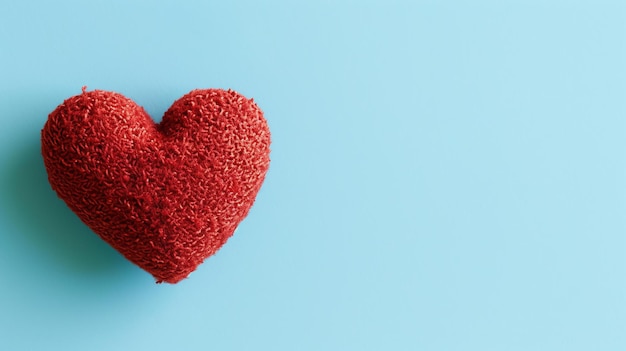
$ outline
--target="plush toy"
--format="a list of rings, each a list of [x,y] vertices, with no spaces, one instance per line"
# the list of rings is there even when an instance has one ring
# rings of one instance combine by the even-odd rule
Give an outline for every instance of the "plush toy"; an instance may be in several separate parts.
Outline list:
[[[85,224],[128,259],[154,276],[157,282],[176,283],[185,278],[225,243],[248,213],[263,182],[269,166],[270,132],[261,110],[253,101],[232,90],[209,89],[192,91],[175,102],[165,113],[161,122],[156,125],[143,108],[118,93],[98,90],[87,92],[84,87],[82,94],[67,99],[50,114],[42,132],[42,153],[51,186]]]

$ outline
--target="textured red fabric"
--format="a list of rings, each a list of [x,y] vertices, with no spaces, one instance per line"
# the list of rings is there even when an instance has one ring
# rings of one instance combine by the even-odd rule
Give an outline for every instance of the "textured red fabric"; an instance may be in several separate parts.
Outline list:
[[[175,283],[185,278],[224,244],[247,214],[262,184],[269,166],[270,133],[262,112],[253,101],[231,90],[208,89],[192,91],[175,102],[164,115],[162,122],[156,125],[143,108],[118,93],[95,90],[87,93],[83,87],[83,93],[68,99],[51,113],[42,131],[42,152],[50,183],[61,199],[97,234],[131,261],[150,273],[160,282]]]

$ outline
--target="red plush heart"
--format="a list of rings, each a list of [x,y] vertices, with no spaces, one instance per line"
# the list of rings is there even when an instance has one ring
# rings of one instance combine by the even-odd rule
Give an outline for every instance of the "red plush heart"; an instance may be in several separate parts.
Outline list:
[[[143,108],[118,93],[95,90],[87,93],[83,88],[83,93],[68,99],[51,113],[42,131],[42,153],[51,186],[85,224],[127,258],[154,276],[158,282],[175,283],[186,277],[224,244],[247,214],[262,184],[269,166],[270,133],[262,112],[253,101],[231,90],[208,89],[192,91],[175,102],[164,115],[161,123],[155,124]]]

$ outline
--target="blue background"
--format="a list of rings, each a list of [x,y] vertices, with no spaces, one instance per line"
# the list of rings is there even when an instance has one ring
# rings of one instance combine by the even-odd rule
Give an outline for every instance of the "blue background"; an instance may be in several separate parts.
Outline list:
[[[626,350],[626,4],[622,1],[457,1],[168,2],[82,1],[0,1],[0,350]],[[50,111],[83,87],[119,91],[145,107],[157,119],[178,97],[195,88],[232,88],[256,100],[265,113],[273,133],[272,167],[252,211],[226,246],[179,285],[155,285],[152,277],[126,261],[85,227],[50,190],[39,152],[39,133]]]

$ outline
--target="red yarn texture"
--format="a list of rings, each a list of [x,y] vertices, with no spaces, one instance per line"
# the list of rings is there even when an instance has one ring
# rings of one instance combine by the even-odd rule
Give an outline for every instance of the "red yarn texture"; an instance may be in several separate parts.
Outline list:
[[[153,275],[158,282],[176,283],[185,278],[224,244],[248,213],[262,184],[269,166],[270,133],[262,112],[253,101],[231,90],[208,89],[192,91],[175,102],[164,115],[162,122],[156,125],[143,108],[118,93],[95,90],[69,98],[51,113],[42,131],[42,152],[50,183],[61,199],[97,234],[131,261]]]

